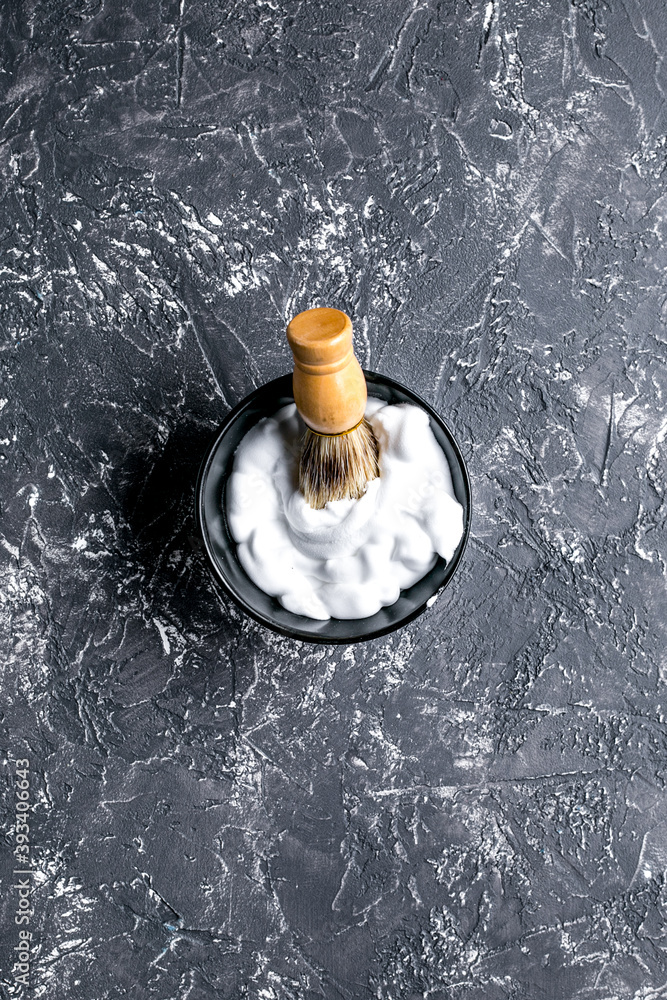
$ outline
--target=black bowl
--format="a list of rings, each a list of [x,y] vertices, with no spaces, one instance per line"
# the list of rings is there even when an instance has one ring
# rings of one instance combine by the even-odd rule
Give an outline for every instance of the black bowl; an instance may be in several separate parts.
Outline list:
[[[450,581],[462,557],[470,531],[471,495],[468,473],[460,450],[447,426],[438,414],[419,396],[395,381],[365,370],[369,395],[380,398],[391,404],[406,403],[418,405],[428,413],[432,430],[449,463],[455,494],[464,511],[464,528],[461,540],[452,559],[447,564],[440,556],[430,572],[408,589],[403,590],[395,603],[366,618],[349,620],[330,619],[325,621],[311,619],[288,611],[277,600],[261,591],[248,577],[237,558],[236,545],[229,530],[226,515],[226,485],[232,469],[234,453],[241,440],[258,421],[293,401],[291,374],[280,377],[254,391],[228,414],[201,467],[196,493],[196,515],[214,579],[248,615],[271,630],[292,638],[315,643],[344,644],[373,639],[402,627],[423,612]]]

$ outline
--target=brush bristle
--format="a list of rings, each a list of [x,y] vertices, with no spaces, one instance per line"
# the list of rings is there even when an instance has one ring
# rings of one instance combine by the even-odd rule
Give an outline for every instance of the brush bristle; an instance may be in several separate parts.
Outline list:
[[[369,422],[364,418],[353,430],[339,435],[320,435],[307,428],[304,438],[299,471],[299,487],[309,505],[315,509],[321,509],[330,501],[345,499],[359,499],[364,493],[367,482],[379,476],[377,439]]]

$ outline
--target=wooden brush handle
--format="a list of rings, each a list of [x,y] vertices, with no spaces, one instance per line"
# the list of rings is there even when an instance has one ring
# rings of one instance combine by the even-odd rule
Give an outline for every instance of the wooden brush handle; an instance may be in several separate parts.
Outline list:
[[[287,336],[294,358],[293,390],[296,406],[304,421],[313,430],[322,434],[341,434],[357,425],[364,416],[367,397],[366,381],[352,347],[352,325],[349,317],[342,311],[330,308],[313,308],[300,313],[292,319],[287,328]]]

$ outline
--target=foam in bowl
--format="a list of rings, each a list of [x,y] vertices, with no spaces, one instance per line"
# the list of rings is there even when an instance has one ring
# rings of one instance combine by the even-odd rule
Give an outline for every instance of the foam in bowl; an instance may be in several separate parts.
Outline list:
[[[398,600],[400,590],[412,586],[431,569],[439,555],[450,561],[463,535],[463,509],[455,498],[449,465],[431,430],[428,415],[420,407],[409,404],[391,405],[370,397],[365,412],[378,438],[380,477],[369,483],[361,499],[333,501],[318,511],[307,504],[297,485],[299,450],[304,428],[293,403],[280,409],[273,417],[262,419],[243,439],[237,449],[227,492],[227,519],[243,570],[262,591],[277,598],[288,611],[317,620],[366,618]]]

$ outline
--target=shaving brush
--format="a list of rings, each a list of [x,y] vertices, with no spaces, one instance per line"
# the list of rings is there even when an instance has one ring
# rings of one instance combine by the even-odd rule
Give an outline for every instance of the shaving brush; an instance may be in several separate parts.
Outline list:
[[[330,308],[313,308],[300,313],[292,319],[287,328],[287,338],[294,357],[293,389],[296,406],[306,426],[299,467],[299,488],[311,507],[321,510],[330,500],[357,499],[363,495],[367,482],[379,476],[378,445],[373,429],[364,416],[367,397],[366,381],[352,347],[352,323],[344,312]]]

